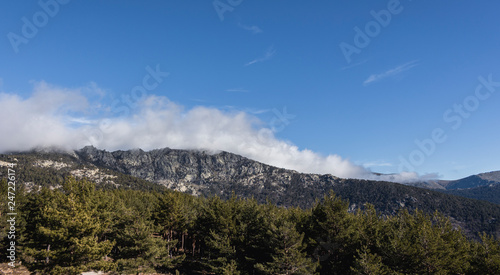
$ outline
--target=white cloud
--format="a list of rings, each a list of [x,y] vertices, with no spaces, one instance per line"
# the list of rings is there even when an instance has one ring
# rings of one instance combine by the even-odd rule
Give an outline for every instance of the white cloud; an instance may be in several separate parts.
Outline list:
[[[392,163],[384,161],[385,160],[378,160],[374,161],[371,161],[365,162],[362,164],[363,166],[368,168],[375,167],[389,167],[393,166]]]
[[[2,131],[0,138],[0,152],[29,150],[35,147],[61,147],[65,149],[78,149],[89,144],[108,151],[138,148],[148,150],[167,147],[181,149],[207,149],[213,151],[222,150],[238,154],[267,164],[309,173],[330,174],[346,178],[358,178],[387,179],[374,175],[367,169],[337,155],[324,156],[307,149],[300,149],[289,142],[277,139],[271,129],[263,127],[264,123],[250,113],[239,111],[222,111],[216,108],[198,107],[186,110],[183,106],[172,102],[166,98],[152,95],[137,104],[129,116],[116,117],[110,116],[104,119],[86,116],[93,102],[82,94],[95,93],[101,90],[95,85],[74,89],[60,88],[41,81],[34,85],[33,94],[28,98],[24,99],[14,94],[0,93],[0,127]],[[405,180],[419,178],[416,174],[405,173],[391,176],[393,178]],[[101,106],[102,110],[110,109],[110,106]],[[111,107],[110,113],[114,111]]]
[[[434,173],[430,173],[422,175],[418,175],[417,173],[413,172],[402,172],[398,174],[391,174],[373,175],[369,176],[368,179],[386,181],[402,183],[423,182],[431,180],[435,180],[441,178],[440,174]]]
[[[368,77],[363,83],[365,86],[373,82],[378,81],[385,78],[394,76],[398,74],[408,70],[418,65],[418,63],[417,65],[418,60],[413,60],[415,61],[412,61],[396,67],[397,68],[390,69],[382,73],[378,74],[373,74]]]
[[[245,30],[252,32],[254,34],[262,33],[263,31],[259,27],[254,25],[250,26],[245,25],[241,24],[239,24],[239,28],[240,27]]]
[[[263,56],[255,59],[245,64],[245,66],[248,66],[259,62],[263,62],[268,60],[273,57],[276,51],[275,50],[273,46],[270,46],[266,51]]]
[[[2,131],[0,138],[0,151],[19,150],[25,150],[37,146],[41,146],[60,145],[72,148],[78,144],[73,142],[77,139],[78,131],[67,126],[64,122],[69,114],[76,112],[84,112],[89,106],[86,98],[81,95],[79,90],[65,89],[51,86],[44,82],[35,83],[33,93],[29,99],[23,99],[16,95],[12,94],[0,93],[0,117],[2,117],[0,124]]]

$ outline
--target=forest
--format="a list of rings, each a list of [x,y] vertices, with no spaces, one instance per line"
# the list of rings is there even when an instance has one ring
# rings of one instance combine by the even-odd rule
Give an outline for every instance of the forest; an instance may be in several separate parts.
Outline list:
[[[158,273],[173,274],[500,274],[500,240],[483,233],[478,240],[469,238],[440,213],[426,214],[420,210],[410,211],[403,209],[393,215],[382,214],[369,204],[355,211],[349,211],[349,203],[331,192],[309,208],[280,207],[270,203],[263,204],[254,199],[243,199],[234,195],[225,200],[216,196],[198,197],[168,190],[97,189],[94,182],[67,177],[60,188],[45,187],[37,191],[27,192],[21,184],[15,191],[16,231],[15,235],[16,263],[20,262],[32,272],[38,274],[79,274],[84,271],[99,270],[114,274]],[[7,180],[3,179],[0,185],[0,203],[1,251],[7,254],[11,241],[9,237]],[[1,261],[10,261],[5,255]]]

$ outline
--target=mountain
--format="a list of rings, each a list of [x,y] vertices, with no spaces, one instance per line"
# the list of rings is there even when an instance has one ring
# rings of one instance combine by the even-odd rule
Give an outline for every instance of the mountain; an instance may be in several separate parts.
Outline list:
[[[430,180],[413,182],[405,183],[406,184],[412,186],[430,189],[439,190],[447,190],[466,189],[486,186],[500,183],[500,171],[492,171],[494,172],[483,173],[466,177],[461,179],[455,180]],[[381,174],[373,173],[376,175],[380,175]]]
[[[310,207],[331,190],[350,202],[350,209],[363,208],[365,203],[372,203],[383,215],[392,215],[402,208],[411,210],[418,209],[431,213],[437,210],[450,217],[454,225],[462,227],[469,236],[485,231],[500,236],[500,206],[487,202],[464,198],[425,189],[395,183],[353,179],[343,179],[329,175],[307,174],[266,165],[241,156],[226,152],[211,152],[196,150],[178,150],[166,148],[146,152],[141,149],[110,152],[91,147],[86,147],[72,152],[52,151],[35,151],[0,155],[0,165],[4,166],[8,162],[17,161],[18,181],[25,184],[32,190],[40,186],[58,186],[66,176],[83,177],[90,179],[104,188],[130,188],[160,191],[167,188],[199,196],[217,195],[223,198],[228,198],[234,195],[242,197],[253,197],[263,203],[267,202],[287,207],[297,206],[304,208]],[[1,170],[1,177],[5,177],[6,168]]]
[[[444,193],[451,194],[474,199],[482,200],[498,204],[500,204],[500,171],[494,171],[490,172],[473,175],[457,180],[430,180],[420,184],[419,187],[433,189]]]
[[[473,175],[457,180],[430,180],[419,182],[404,183],[407,185],[430,189],[445,193],[473,199],[483,200],[497,204],[500,204],[500,171],[494,171],[490,172]]]
[[[495,171],[493,172],[483,173],[471,176],[457,180],[449,181],[440,181],[440,184],[448,190],[459,189],[465,189],[478,187],[491,185],[492,184],[496,184],[500,183],[500,171]]]
[[[472,188],[451,190],[442,191],[446,193],[464,197],[469,198],[487,201],[493,203],[500,204],[500,184],[490,184],[490,185],[476,187]]]
[[[436,181],[446,189],[444,190],[438,190],[447,193],[475,199],[488,201],[493,203],[500,204],[500,171],[492,171],[494,172],[483,173],[466,177],[461,179],[450,181],[446,181],[442,180]]]
[[[478,176],[484,180],[492,181],[493,182],[500,183],[500,171],[495,171],[486,173],[478,174]]]

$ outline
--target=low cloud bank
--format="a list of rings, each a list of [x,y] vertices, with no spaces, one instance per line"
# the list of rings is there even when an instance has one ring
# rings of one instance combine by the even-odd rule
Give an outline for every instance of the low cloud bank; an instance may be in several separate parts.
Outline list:
[[[420,180],[416,173],[405,172],[391,175],[376,175],[367,169],[337,155],[324,156],[306,149],[300,149],[289,142],[278,139],[274,135],[272,129],[265,128],[259,119],[244,112],[225,112],[215,108],[197,107],[187,110],[181,105],[171,102],[165,97],[151,95],[143,98],[128,112],[124,112],[123,106],[100,106],[93,103],[88,94],[97,95],[104,93],[95,84],[75,89],[62,88],[38,81],[34,86],[32,94],[27,98],[22,98],[16,94],[0,93],[0,126],[3,133],[0,137],[0,152],[29,150],[38,147],[58,147],[64,149],[78,149],[88,145],[111,151],[138,148],[148,150],[167,147],[179,149],[201,149],[215,151],[223,150],[244,156],[271,165],[308,173],[330,174],[344,178],[357,178],[406,182]]]

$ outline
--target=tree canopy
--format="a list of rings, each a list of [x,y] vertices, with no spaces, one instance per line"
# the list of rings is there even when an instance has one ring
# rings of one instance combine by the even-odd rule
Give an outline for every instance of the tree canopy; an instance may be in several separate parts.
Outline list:
[[[394,215],[383,215],[370,205],[364,205],[363,210],[349,211],[349,204],[331,192],[309,209],[279,207],[271,204],[259,204],[255,199],[241,199],[233,195],[228,201],[217,197],[198,198],[178,192],[166,191],[162,192],[115,189],[97,189],[94,183],[69,177],[64,180],[61,188],[46,188],[28,193],[19,188],[17,195],[19,214],[18,254],[24,265],[32,271],[42,274],[79,274],[83,271],[100,270],[119,274],[155,272],[192,274],[500,274],[500,242],[494,237],[482,233],[481,240],[469,239],[439,212],[430,215],[418,210],[410,212],[403,209]],[[3,252],[8,243],[6,218],[0,220]],[[2,181],[0,195],[7,197],[6,181]],[[7,213],[7,203],[0,202],[0,213]]]

